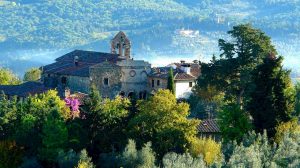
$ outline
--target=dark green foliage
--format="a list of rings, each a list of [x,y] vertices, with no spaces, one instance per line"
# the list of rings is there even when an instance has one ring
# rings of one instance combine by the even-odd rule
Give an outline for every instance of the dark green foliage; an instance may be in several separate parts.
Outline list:
[[[253,28],[250,24],[242,25],[234,26],[232,30],[227,33],[234,39],[231,41],[226,41],[222,39],[219,40],[219,45],[221,52],[220,59],[213,58],[212,62],[207,64],[203,63],[201,64],[202,70],[202,77],[201,75],[197,83],[204,88],[210,85],[215,87],[219,90],[225,92],[225,99],[231,102],[235,102],[241,106],[245,105],[245,101],[248,101],[247,97],[251,88],[252,80],[252,76],[251,72],[260,64],[267,53],[271,52],[276,53],[276,51],[271,43],[270,37],[269,37],[264,33],[261,30]]]
[[[79,159],[79,155],[75,154],[77,153],[71,149],[67,152],[61,151],[58,153],[57,160],[58,164],[60,168],[74,168],[78,164],[80,157]]]
[[[126,143],[127,138],[125,134],[123,129],[126,123],[126,118],[128,114],[128,108],[131,102],[127,99],[123,99],[119,97],[113,100],[106,99],[102,100],[99,91],[94,87],[92,87],[89,97],[85,103],[84,114],[86,119],[84,124],[87,128],[88,136],[89,141],[88,150],[94,158],[98,158],[100,153],[108,153],[113,151],[111,150],[120,150]]]
[[[0,167],[3,168],[11,167],[12,168],[16,168],[21,164],[22,160],[22,151],[20,147],[16,145],[17,144],[13,141],[0,141]]]
[[[175,94],[175,86],[174,81],[173,68],[170,68],[169,73],[167,87],[167,89],[169,89],[171,93]]]
[[[41,164],[38,162],[37,158],[26,158],[26,156],[23,160],[23,162],[19,168],[42,168]]]
[[[241,141],[244,135],[248,133],[251,129],[250,117],[245,111],[241,110],[239,105],[234,104],[230,104],[224,106],[219,114],[218,119],[219,117],[219,124],[222,135],[222,137],[226,143],[227,142],[232,141],[232,140]]]
[[[88,145],[89,141],[88,133],[86,124],[86,120],[85,120],[78,118],[73,119],[75,120],[71,120],[66,123],[67,125],[69,137],[68,144],[67,144],[69,149],[72,149],[78,152],[85,148]]]
[[[42,128],[41,139],[42,144],[40,149],[39,150],[39,156],[42,160],[50,162],[55,162],[60,151],[65,150],[67,145],[68,135],[68,131],[64,121],[62,119],[59,115],[57,111],[58,110],[53,110],[50,115],[47,119]]]
[[[216,118],[221,106],[224,104],[224,93],[220,91],[215,87],[209,86],[211,85],[206,86],[196,85],[193,90],[193,94],[190,97],[188,101],[190,105],[191,111],[191,116],[194,117],[202,119],[207,118]]]
[[[256,130],[261,133],[266,129],[268,134],[272,138],[275,134],[275,127],[282,122],[288,122],[292,117],[292,113],[294,110],[294,93],[290,77],[290,71],[284,70],[282,67],[282,57],[277,58],[274,54],[270,54],[269,56],[265,58],[263,64],[259,65],[253,73],[253,78],[255,87],[251,95],[251,99],[248,105],[248,109],[253,118],[253,123]]]
[[[11,100],[8,100],[7,96],[4,95],[4,93],[1,93],[0,96],[0,140],[6,139],[14,134],[15,130],[16,123],[17,119],[18,105],[16,97]]]
[[[294,115],[297,117],[299,117],[300,113],[300,82],[297,82],[294,87],[295,87],[295,110]]]

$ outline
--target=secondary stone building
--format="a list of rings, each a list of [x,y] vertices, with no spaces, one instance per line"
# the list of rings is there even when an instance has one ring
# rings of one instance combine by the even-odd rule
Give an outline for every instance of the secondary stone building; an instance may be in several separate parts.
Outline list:
[[[76,92],[88,94],[92,85],[93,85],[100,91],[102,96],[108,98],[113,98],[119,95],[126,97],[134,97],[142,99],[153,93],[159,89],[167,89],[167,84],[168,72],[172,67],[174,70],[174,77],[176,89],[176,98],[186,98],[191,94],[191,90],[195,83],[196,78],[200,75],[200,67],[198,63],[186,63],[184,62],[171,64],[167,67],[151,68],[151,64],[142,60],[134,60],[131,56],[131,43],[124,32],[119,32],[111,41],[111,53],[106,53],[90,51],[76,50],[66,54],[56,59],[54,63],[41,67],[42,71],[42,76],[39,82],[24,84],[13,88],[19,88],[19,92],[11,92],[12,88],[13,87],[7,86],[0,87],[1,90],[10,95],[22,96],[31,94],[40,93],[35,91],[33,85],[42,92],[44,92],[50,89],[57,89],[61,97],[66,97],[72,93]],[[21,93],[23,90],[27,94]]]

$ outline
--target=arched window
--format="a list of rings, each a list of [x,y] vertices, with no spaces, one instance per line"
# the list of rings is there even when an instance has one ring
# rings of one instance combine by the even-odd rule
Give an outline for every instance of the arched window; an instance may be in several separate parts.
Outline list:
[[[147,93],[147,91],[143,91],[139,92],[139,99],[146,99]]]

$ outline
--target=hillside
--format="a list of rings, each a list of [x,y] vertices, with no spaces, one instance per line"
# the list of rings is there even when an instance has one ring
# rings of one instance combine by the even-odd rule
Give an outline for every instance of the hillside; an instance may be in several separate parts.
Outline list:
[[[294,49],[300,47],[300,9],[300,0],[248,0],[206,0],[202,1],[194,0],[125,0],[121,1],[113,0],[108,1],[102,0],[76,0],[72,1],[64,0],[49,1],[45,0],[24,0],[6,1],[0,0],[0,56],[3,65],[11,66],[11,60],[25,60],[30,62],[34,60],[40,64],[44,64],[50,61],[59,54],[76,48],[94,50],[109,51],[109,40],[118,30],[124,30],[132,40],[134,55],[139,58],[145,58],[151,61],[157,60],[158,56],[168,59],[172,56],[183,57],[190,59],[208,59],[214,53],[218,53],[217,39],[226,37],[226,31],[234,25],[241,23],[250,23],[266,32],[272,37],[281,54],[288,55],[287,64],[294,63],[295,57],[300,53]],[[182,36],[175,31],[183,28],[199,31],[199,38]],[[24,71],[13,66],[12,68],[18,71]]]

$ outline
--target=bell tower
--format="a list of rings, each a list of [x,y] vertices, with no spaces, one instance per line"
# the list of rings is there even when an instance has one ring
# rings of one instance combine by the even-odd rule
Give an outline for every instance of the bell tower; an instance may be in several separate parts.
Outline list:
[[[130,59],[131,42],[130,41],[127,37],[125,33],[121,31],[111,40],[111,53],[114,54],[118,54],[120,58]]]

